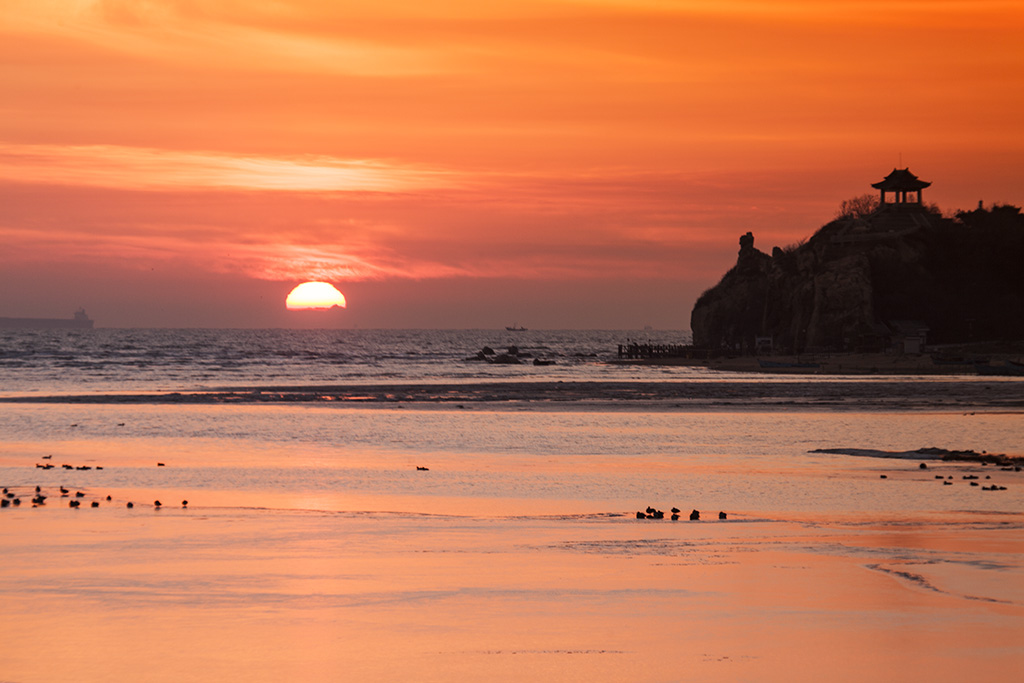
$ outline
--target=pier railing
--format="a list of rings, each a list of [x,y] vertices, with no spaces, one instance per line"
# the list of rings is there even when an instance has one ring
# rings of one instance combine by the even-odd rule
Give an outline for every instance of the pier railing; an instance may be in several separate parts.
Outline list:
[[[659,344],[632,342],[618,345],[618,357],[624,359],[674,358],[687,358],[706,357],[707,351],[703,349],[698,349],[690,345],[676,344]]]

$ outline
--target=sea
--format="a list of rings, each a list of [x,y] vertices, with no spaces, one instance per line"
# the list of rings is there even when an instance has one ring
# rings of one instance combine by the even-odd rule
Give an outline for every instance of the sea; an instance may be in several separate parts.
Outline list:
[[[105,680],[677,680],[964,680],[1015,680],[1024,655],[1024,475],[1012,462],[949,461],[922,448],[1024,456],[1024,378],[965,375],[785,375],[716,371],[704,365],[622,363],[620,343],[687,344],[689,332],[646,330],[94,330],[0,330],[0,480],[10,504],[0,511],[0,593],[6,633],[0,641],[0,681]],[[502,353],[520,363],[487,362]]]

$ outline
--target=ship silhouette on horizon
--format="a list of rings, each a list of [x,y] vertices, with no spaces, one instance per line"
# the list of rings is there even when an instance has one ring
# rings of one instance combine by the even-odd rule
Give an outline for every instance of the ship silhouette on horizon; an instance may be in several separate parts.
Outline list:
[[[72,318],[26,318],[0,317],[0,329],[93,329],[94,321],[88,317],[84,308],[80,308]]]

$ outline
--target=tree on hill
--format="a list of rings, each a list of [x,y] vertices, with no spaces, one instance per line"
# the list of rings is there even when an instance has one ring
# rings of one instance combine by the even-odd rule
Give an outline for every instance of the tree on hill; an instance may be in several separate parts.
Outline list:
[[[836,219],[851,218],[862,218],[870,215],[878,209],[879,205],[879,198],[877,194],[865,194],[844,200],[840,204],[836,213]]]

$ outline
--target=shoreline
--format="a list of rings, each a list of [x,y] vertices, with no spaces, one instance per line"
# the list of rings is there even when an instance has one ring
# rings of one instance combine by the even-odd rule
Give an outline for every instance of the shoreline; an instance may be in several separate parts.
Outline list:
[[[517,406],[574,408],[711,409],[717,408],[869,410],[976,409],[1016,412],[1024,408],[1024,383],[1005,378],[933,378],[923,382],[910,378],[803,378],[796,376],[776,380],[756,379],[653,381],[545,381],[348,385],[283,385],[224,387],[213,389],[60,395],[29,394],[0,396],[0,404],[221,405],[290,404],[327,404],[351,406],[414,407]]]
[[[705,359],[674,357],[639,359],[616,359],[610,362],[618,365],[703,367],[711,370],[729,372],[745,372],[765,374],[828,375],[892,375],[925,376],[939,375],[979,377],[974,363],[937,364],[930,355],[847,353],[830,353],[826,354],[784,354],[761,356],[742,356]],[[984,354],[987,359],[1001,363],[1018,360],[1021,354],[1005,353]],[[760,360],[779,365],[776,367],[762,367]]]

